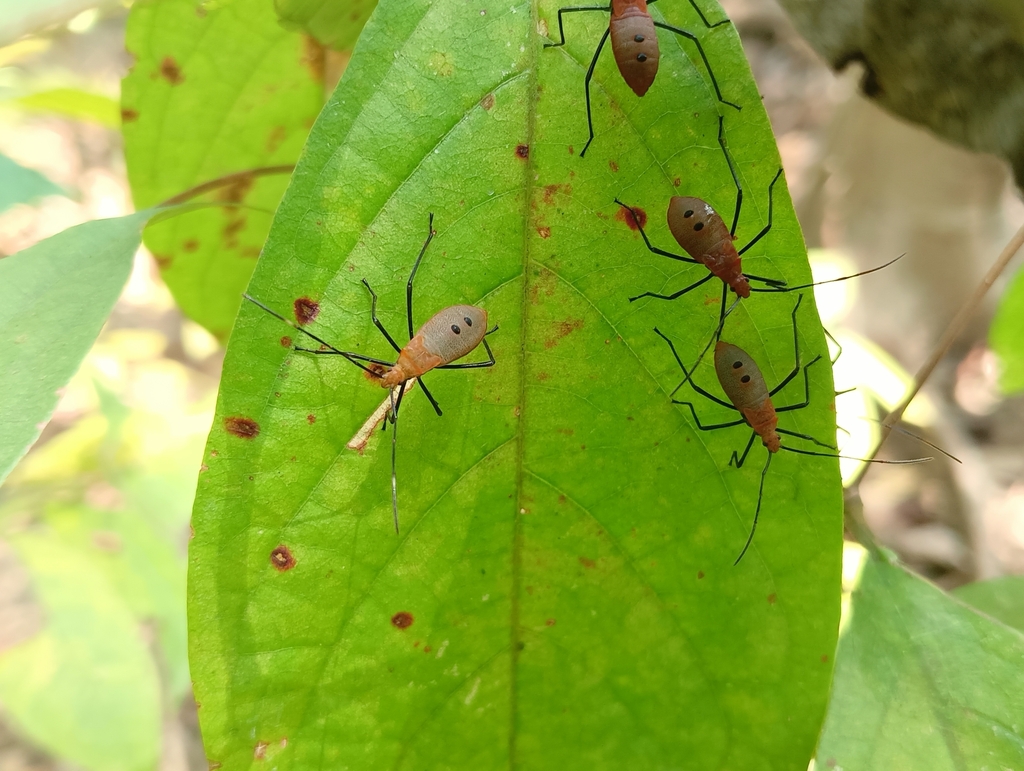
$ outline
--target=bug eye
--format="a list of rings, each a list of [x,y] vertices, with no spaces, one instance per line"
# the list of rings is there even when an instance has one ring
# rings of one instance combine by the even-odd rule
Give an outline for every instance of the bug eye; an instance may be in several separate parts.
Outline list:
[[[741,377],[741,382],[744,383],[749,383],[751,379],[751,375],[743,375],[745,376]]]
[[[693,216],[694,212],[693,210],[688,210],[684,212],[684,216],[685,218],[689,218]]]
[[[705,223],[701,222],[697,222],[694,227],[694,231],[699,231],[703,229]]]
[[[743,366],[741,361],[735,361],[732,365],[734,369],[739,369]]]
[[[637,60],[640,62],[645,62],[648,58],[646,54],[642,53],[641,53],[637,55]]]
[[[472,327],[472,320],[468,317],[464,317],[464,321],[468,327]]]
[[[634,38],[635,42],[639,43],[644,41],[644,39],[645,39],[643,35],[637,34]]]
[[[461,330],[459,326],[453,324],[452,326],[451,324],[451,330],[457,335],[461,334]]]

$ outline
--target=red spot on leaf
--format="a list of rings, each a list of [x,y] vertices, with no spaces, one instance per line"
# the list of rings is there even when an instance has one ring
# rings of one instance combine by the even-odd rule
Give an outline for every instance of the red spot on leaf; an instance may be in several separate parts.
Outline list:
[[[225,418],[224,423],[226,430],[230,433],[240,438],[247,439],[252,439],[258,436],[260,432],[260,428],[257,422],[247,417],[234,416]]]
[[[188,252],[195,252],[199,247],[199,243],[197,239],[193,238],[189,239],[183,243],[183,249]]]
[[[557,620],[553,618],[549,618],[545,621],[546,625],[550,627],[555,625]]]
[[[544,203],[548,205],[552,205],[556,194],[572,195],[572,186],[568,184],[551,184],[544,187],[543,198]]]
[[[641,207],[632,207],[632,211],[620,206],[616,214],[616,218],[625,224],[632,230],[636,231],[641,227],[645,227],[647,222],[647,214]]]
[[[681,184],[681,178],[677,177],[673,179],[673,185],[678,188]]]
[[[317,302],[307,297],[300,297],[294,301],[293,306],[294,314],[297,321],[300,325],[305,325],[315,320],[319,313],[320,307]]]
[[[311,425],[315,423],[316,421],[316,416],[313,414],[308,414],[306,418],[308,423]]]
[[[484,110],[489,110],[493,107],[495,102],[495,98],[493,93],[488,93],[481,99],[480,104]]]
[[[555,346],[565,337],[584,326],[583,319],[568,319],[554,324],[554,336],[550,339],[546,340],[544,344],[545,348],[549,349]]]
[[[279,571],[284,572],[293,568],[296,563],[294,556],[286,545],[281,544],[274,548],[270,555],[270,560],[273,566]]]
[[[596,560],[592,559],[582,556],[578,558],[581,565],[586,568],[591,569],[596,567]]]
[[[617,163],[613,160],[609,160],[609,168],[610,168],[612,172],[617,172],[619,171],[619,167]]]
[[[414,623],[414,619],[411,613],[405,611],[401,611],[391,616],[391,622],[394,627],[401,629],[405,629],[409,627]]]
[[[698,579],[702,579],[705,577],[705,573],[702,571],[698,571],[697,576]]]
[[[429,646],[424,646],[423,651],[424,653],[428,653],[432,650],[431,646],[427,645]]]
[[[827,663],[829,658],[827,654],[823,654],[820,658],[821,662],[823,663]]]
[[[527,159],[529,155],[529,146],[526,144],[519,144],[516,148],[515,152],[518,157],[522,159]]]
[[[546,372],[541,371],[537,375],[537,380],[542,382],[548,380],[551,376]]]
[[[160,64],[160,74],[172,85],[179,85],[184,79],[179,66],[173,57],[167,55]]]
[[[127,123],[132,122],[138,119],[139,114],[136,110],[128,108],[121,108],[121,115],[122,123]]]
[[[281,337],[280,342],[281,346],[286,348],[290,348],[293,343],[292,337],[286,335]]]
[[[777,595],[774,593],[768,595],[767,600],[769,604],[773,605],[775,604],[777,599]]]
[[[537,227],[537,231],[541,238],[546,239],[550,237],[551,231],[549,227],[545,226]]]

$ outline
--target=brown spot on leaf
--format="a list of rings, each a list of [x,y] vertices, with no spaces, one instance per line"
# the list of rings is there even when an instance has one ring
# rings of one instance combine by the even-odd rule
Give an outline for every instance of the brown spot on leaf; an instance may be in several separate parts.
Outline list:
[[[172,85],[179,85],[184,79],[179,66],[174,58],[170,56],[166,56],[161,63],[160,68],[160,74]]]
[[[557,430],[558,433],[568,436],[574,435],[574,430],[570,428],[562,428]]]
[[[120,112],[122,121],[122,123],[127,123],[132,122],[138,119],[139,114],[136,110],[129,108],[122,108]]]
[[[544,187],[543,198],[544,203],[551,206],[554,202],[554,196],[557,194],[571,195],[572,191],[572,186],[568,184],[551,184]]]
[[[296,563],[294,556],[286,545],[281,544],[274,548],[270,555],[271,564],[279,571],[284,572],[293,568]]]
[[[677,177],[673,179],[673,185],[678,188],[681,184],[681,178]]]
[[[414,623],[414,619],[411,613],[404,611],[397,612],[391,618],[391,624],[397,628],[401,629],[405,629],[409,627]]]
[[[186,240],[183,244],[183,249],[187,252],[195,252],[199,247],[199,243],[197,239],[193,238]]]
[[[827,768],[835,768],[837,764],[836,759],[831,757],[826,760],[825,764]]]
[[[537,380],[543,382],[549,379],[550,375],[546,372],[541,371],[537,375]]]
[[[223,766],[220,762],[212,761],[208,761],[208,767],[209,771],[215,771]],[[205,12],[200,15],[205,15]]]
[[[609,160],[609,168],[610,168],[612,172],[617,172],[619,171],[619,167],[617,163],[613,160]]]
[[[378,383],[388,369],[380,364],[373,362],[368,362],[364,364],[366,368],[363,373],[365,378],[374,383]]]
[[[267,742],[261,741],[255,745],[253,755],[254,759],[259,760],[263,760],[266,755],[266,751],[269,746]]]
[[[702,571],[698,571],[697,576],[698,579],[702,579],[705,577],[705,573]]]
[[[774,593],[768,595],[767,600],[769,604],[773,605],[775,604],[777,599],[777,595]]]
[[[303,35],[303,46],[300,58],[300,64],[308,70],[313,80],[319,83],[323,82],[324,77],[326,53],[324,48],[316,39],[309,35]]]
[[[527,159],[529,155],[529,148],[527,144],[519,144],[516,148],[515,152],[518,157],[522,159]]]
[[[493,107],[495,102],[495,98],[493,93],[488,93],[481,99],[480,104],[484,110],[489,110]]]
[[[260,432],[260,428],[257,422],[250,418],[238,416],[224,418],[224,424],[227,431],[232,434],[240,438],[247,439],[252,439],[258,436]]]
[[[632,211],[620,206],[616,214],[616,218],[625,224],[632,230],[636,231],[640,228],[646,226],[647,220],[647,214],[641,207],[632,207]]]
[[[545,621],[546,625],[550,627],[555,625],[557,620],[553,618],[549,618]]]
[[[581,565],[586,568],[591,569],[596,567],[596,560],[592,559],[582,556],[578,558]]]
[[[292,337],[286,335],[281,337],[280,342],[281,346],[286,348],[290,348],[293,343]]]
[[[424,646],[423,651],[425,653],[430,653],[432,649],[431,646],[427,645],[428,646]]]
[[[553,348],[565,337],[584,326],[584,321],[581,319],[568,319],[554,324],[554,336],[544,342],[544,347],[548,349]]]
[[[169,268],[173,261],[173,257],[169,255],[154,253],[153,254],[154,259],[161,270],[165,270]]]
[[[251,189],[254,183],[254,178],[251,173],[244,173],[236,176],[231,183],[220,189],[216,196],[218,200],[230,203],[240,203]]]
[[[550,237],[551,231],[549,227],[545,226],[541,226],[536,229],[541,238],[546,239]]]
[[[829,658],[827,654],[823,654],[820,658],[821,662],[823,663],[827,663]]]
[[[311,425],[315,423],[316,421],[316,416],[313,414],[308,414],[306,418],[308,423]]]
[[[279,148],[281,144],[287,137],[287,129],[283,126],[275,126],[270,132],[266,141],[266,151],[270,154],[274,153]]]
[[[299,325],[305,325],[315,320],[319,313],[320,307],[317,302],[307,297],[300,297],[295,300],[293,304],[294,315]]]
[[[245,228],[247,221],[247,215],[235,212],[234,216],[230,216],[222,231],[226,248],[236,248],[238,244],[237,234]]]

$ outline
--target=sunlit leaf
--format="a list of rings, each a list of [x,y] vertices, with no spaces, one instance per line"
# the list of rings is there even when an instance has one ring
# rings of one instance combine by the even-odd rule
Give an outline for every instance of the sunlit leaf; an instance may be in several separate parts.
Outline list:
[[[806,768],[824,714],[839,619],[842,493],[836,461],[780,453],[767,475],[761,523],[751,551],[732,567],[750,529],[765,452],[759,445],[740,471],[727,464],[749,435],[743,428],[702,434],[668,396],[682,376],[655,324],[693,361],[716,325],[720,284],[672,302],[626,300],[640,291],[679,288],[704,274],[648,252],[613,200],[617,196],[648,211],[651,239],[671,245],[663,214],[674,192],[701,195],[730,216],[736,193],[717,139],[719,108],[746,192],[738,238],[744,244],[766,223],[768,186],[780,164],[766,117],[732,25],[699,31],[727,97],[743,105],[742,112],[718,105],[691,46],[664,32],[659,79],[641,101],[624,85],[607,51],[596,68],[594,92],[595,139],[585,160],[578,155],[586,139],[583,78],[607,15],[571,14],[566,49],[545,49],[537,27],[556,25],[556,4],[385,1],[364,29],[345,77],[317,123],[276,218],[250,292],[285,315],[320,304],[309,329],[344,348],[386,358],[392,353],[371,324],[364,276],[379,294],[381,321],[404,341],[406,282],[434,211],[436,235],[416,278],[416,323],[449,303],[478,303],[501,328],[489,338],[498,364],[493,369],[431,373],[426,380],[445,413],[437,418],[418,387],[402,405],[397,456],[402,535],[395,536],[390,511],[390,434],[375,433],[362,454],[344,447],[385,395],[345,361],[290,351],[301,336],[251,304],[244,305],[233,333],[196,504],[190,553],[190,657],[208,758],[226,768],[504,768]],[[745,301],[729,318],[725,336],[753,354],[774,386],[795,366],[790,318],[796,296],[762,294]],[[751,272],[798,282],[811,277],[792,208],[782,182],[775,189],[774,229],[744,257]],[[782,425],[826,439],[834,435],[833,390],[826,363],[810,368],[810,407],[782,415]],[[801,361],[827,352],[809,292],[800,311]],[[701,24],[686,1],[662,0],[655,11],[692,30]],[[696,397],[704,421],[732,420],[736,414]],[[802,400],[802,377],[778,395],[780,405]],[[696,379],[720,394],[709,361]]]
[[[118,101],[104,95],[73,88],[60,88],[35,93],[17,98],[11,101],[31,111],[58,115],[78,120],[93,122],[109,128],[117,128],[120,124]]]
[[[1024,633],[1024,576],[1007,576],[999,578],[976,582],[962,586],[952,592],[955,597],[970,606]]]
[[[152,205],[209,180],[252,168],[294,164],[323,101],[322,52],[318,46],[279,25],[270,0],[240,0],[207,10],[192,0],[147,0],[132,4],[126,35],[126,46],[138,59],[122,86],[122,119],[129,178],[136,206]],[[161,266],[163,277],[184,312],[222,339],[227,335],[268,230],[272,214],[287,183],[288,173],[256,178],[243,178],[213,193],[213,200],[245,204],[204,210],[148,228],[144,241]]]
[[[6,211],[10,207],[20,203],[31,203],[40,198],[50,195],[65,195],[65,191],[40,172],[21,165],[7,156],[0,153],[0,208],[0,212]]]
[[[1024,767],[1024,636],[974,612],[903,568],[868,558],[858,588],[854,591],[849,621],[839,642],[832,698],[817,757],[817,768],[868,771],[897,768],[903,771],[951,771],[970,768],[1014,769]]]
[[[1018,271],[1003,295],[989,334],[989,342],[993,350],[998,354],[1001,368],[1000,385],[1003,391],[1009,395],[1024,391],[1024,337],[1020,332],[1024,327],[1024,271]]]
[[[305,30],[322,44],[338,50],[350,49],[354,44],[366,22],[376,5],[376,0],[346,0],[346,2],[332,2],[332,0],[274,0],[276,10],[282,22],[287,26],[295,26]]]

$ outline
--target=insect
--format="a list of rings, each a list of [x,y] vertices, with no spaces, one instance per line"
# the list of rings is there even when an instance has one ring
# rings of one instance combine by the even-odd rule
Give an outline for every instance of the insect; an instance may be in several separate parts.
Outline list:
[[[247,294],[244,298],[321,345],[319,349],[295,347],[296,351],[321,355],[339,355],[364,371],[369,379],[390,391],[391,407],[385,421],[394,424],[392,436],[392,499],[395,531],[399,532],[396,467],[397,420],[407,382],[416,379],[438,416],[443,415],[442,410],[422,379],[423,374],[435,369],[473,369],[493,367],[496,363],[486,337],[499,329],[497,325],[487,330],[487,310],[471,305],[453,305],[440,310],[414,333],[413,310],[413,284],[418,268],[436,232],[433,228],[433,215],[431,211],[428,223],[428,235],[417,257],[406,286],[407,314],[409,341],[404,347],[400,346],[378,318],[376,312],[378,297],[365,278],[361,281],[371,295],[371,321],[398,354],[397,361],[391,362],[353,352],[340,350],[318,336],[296,324]],[[488,356],[487,361],[452,364],[477,348],[482,343]]]
[[[761,371],[752,358],[738,346],[721,341],[717,342],[715,350],[715,369],[719,382],[729,401],[721,399],[695,383],[681,360],[671,339],[655,327],[655,332],[667,342],[685,378],[673,392],[672,397],[687,381],[694,391],[715,403],[740,414],[740,419],[707,425],[701,422],[693,403],[672,398],[673,403],[688,407],[699,430],[708,432],[746,424],[752,430],[742,454],[733,451],[728,464],[741,469],[758,437],[769,452],[761,473],[757,503],[749,535],[734,564],[738,564],[752,543],[760,514],[766,477],[773,456],[781,450],[801,455],[843,458],[842,454],[813,451],[782,444],[781,435],[805,440],[825,449],[838,450],[834,445],[805,434],[778,427],[779,413],[803,409],[809,405],[809,368],[821,359],[820,355],[801,367],[796,315],[804,296],[800,294],[792,312],[795,367],[772,390],[768,389]],[[802,401],[777,408],[771,399],[803,371],[804,394]],[[895,464],[908,464],[929,461],[931,457],[905,460],[856,459],[868,462]]]
[[[556,43],[547,43],[544,47],[559,47],[565,44],[563,13],[590,11],[610,12],[609,28],[605,31],[597,47],[585,77],[585,96],[589,137],[580,155],[584,156],[594,138],[590,92],[590,85],[598,58],[606,41],[611,38],[613,54],[623,79],[638,97],[644,97],[657,75],[660,57],[656,28],[668,30],[692,42],[695,46],[706,68],[719,101],[740,111],[740,106],[724,99],[707,56],[697,37],[688,31],[653,20],[646,7],[656,0],[611,0],[610,5],[563,7],[558,12],[558,19],[560,40]],[[729,23],[727,18],[711,25],[694,0],[689,1],[708,29]]]
[[[731,227],[727,228],[723,219],[709,204],[699,198],[674,196],[670,200],[667,215],[668,225],[672,235],[688,256],[678,255],[654,246],[649,239],[635,210],[617,198],[615,202],[628,212],[641,235],[649,251],[674,260],[706,266],[709,273],[695,282],[671,294],[648,292],[629,298],[630,303],[645,297],[667,300],[674,300],[696,289],[717,276],[723,283],[718,329],[719,335],[724,324],[728,291],[732,289],[739,298],[748,298],[752,292],[785,293],[820,285],[842,281],[876,272],[901,259],[902,255],[880,266],[850,275],[819,282],[790,286],[784,280],[746,274],[742,271],[741,256],[771,231],[773,220],[773,188],[783,172],[780,167],[768,188],[769,197],[767,223],[747,244],[738,249],[733,245],[743,200],[743,190],[725,142],[723,117],[719,116],[718,141],[725,155],[737,192],[736,203]],[[763,283],[766,287],[751,287],[751,280]]]

